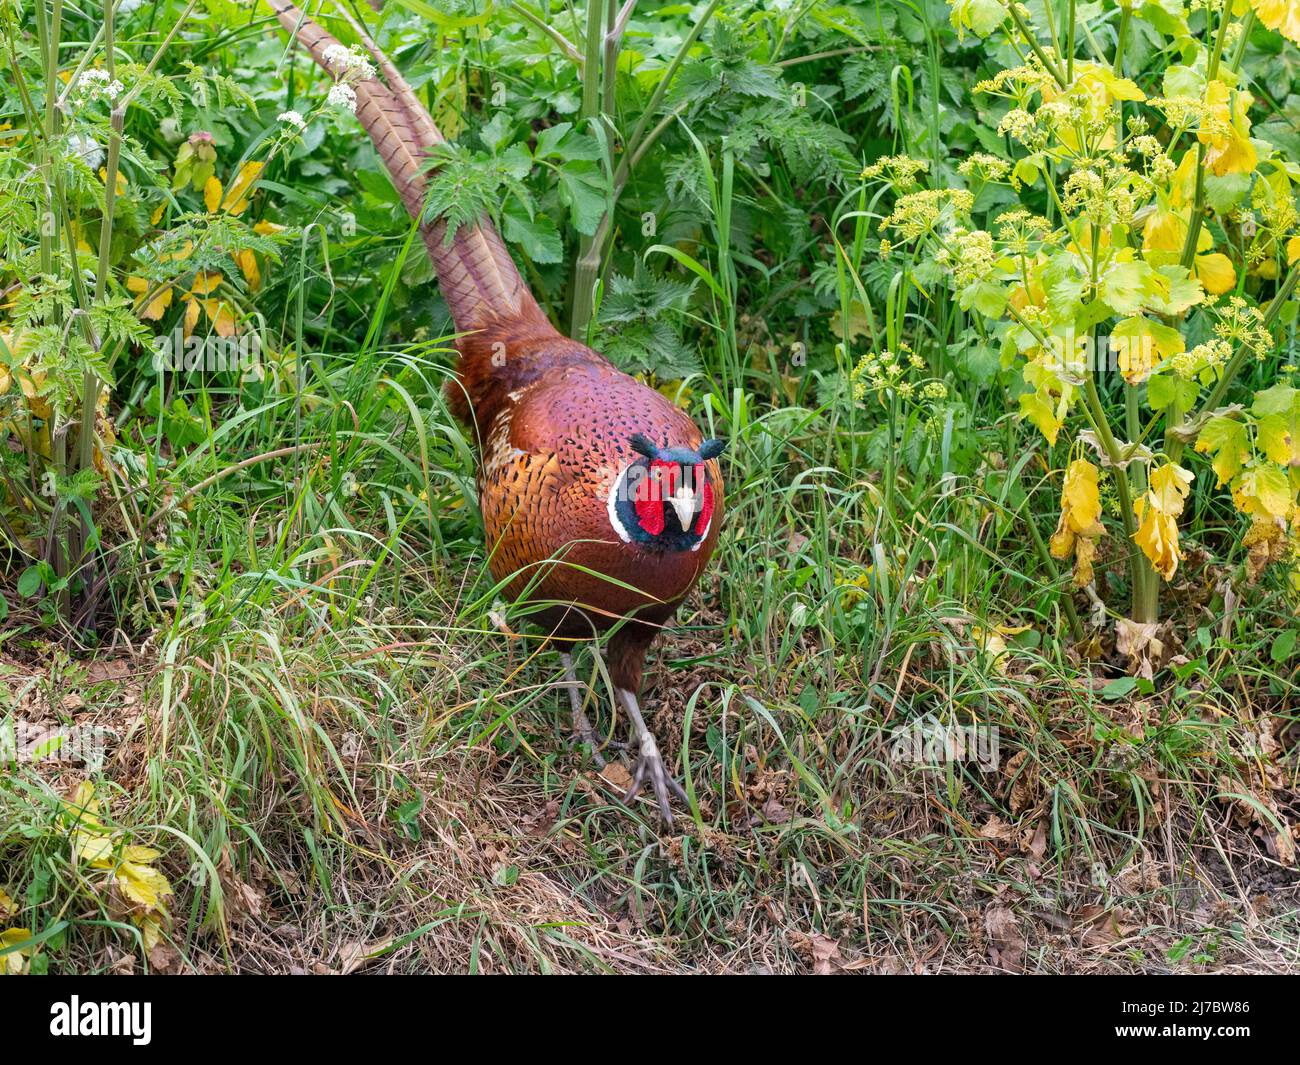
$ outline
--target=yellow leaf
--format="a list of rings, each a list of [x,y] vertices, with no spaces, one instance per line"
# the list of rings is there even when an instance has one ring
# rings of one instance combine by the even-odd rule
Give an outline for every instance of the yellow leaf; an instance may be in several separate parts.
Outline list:
[[[131,901],[148,909],[156,909],[162,907],[164,898],[172,893],[171,887],[165,876],[155,869],[147,865],[123,861],[116,871],[116,882],[123,895]]]
[[[1062,500],[1063,514],[1068,510],[1070,527],[1077,533],[1084,535],[1097,535],[1094,531],[1099,523],[1102,511],[1100,502],[1098,482],[1099,469],[1086,459],[1072,461],[1067,471],[1063,487]]]
[[[146,294],[150,288],[150,284],[145,278],[130,276],[126,282],[128,289],[136,294],[135,311],[143,319],[153,321],[159,320],[173,301],[173,287],[167,284],[154,293],[152,298],[146,301]]]
[[[1257,164],[1257,155],[1249,137],[1251,125],[1247,112],[1253,101],[1253,96],[1245,90],[1233,90],[1224,82],[1217,80],[1208,84],[1205,103],[1213,121],[1198,132],[1198,139],[1206,146],[1205,160],[1211,172],[1218,176],[1234,173],[1251,173]]]
[[[70,823],[74,826],[81,825],[88,829],[103,829],[99,817],[100,805],[94,794],[94,785],[88,781],[83,781],[75,788],[71,797],[65,804],[65,814],[70,817]],[[34,383],[37,388],[43,383],[44,374],[37,374]],[[23,388],[26,390],[26,381]]]
[[[1210,253],[1196,256],[1194,262],[1195,272],[1205,289],[1212,294],[1219,295],[1232,291],[1236,287],[1237,279],[1234,266],[1229,258],[1221,253]]]
[[[1081,588],[1093,580],[1092,560],[1095,556],[1096,540],[1105,533],[1101,521],[1101,507],[1098,484],[1099,471],[1090,461],[1080,459],[1072,462],[1067,470],[1061,496],[1061,513],[1057,528],[1050,541],[1050,553],[1058,559],[1067,559],[1073,554],[1076,560],[1074,583]]]
[[[1018,635],[1029,630],[1032,626],[1026,625],[1015,626],[995,625],[990,629],[986,629],[980,626],[972,626],[972,638],[979,649],[989,654],[996,659],[1007,651],[1006,637]]]
[[[1135,542],[1150,561],[1153,567],[1167,582],[1173,578],[1181,555],[1178,544],[1178,531],[1175,519],[1153,506],[1148,506],[1149,493],[1134,502],[1134,512],[1140,523],[1133,537]]]
[[[261,287],[261,276],[255,255],[250,249],[242,249],[234,253],[234,258],[251,290],[256,291]]]
[[[1256,427],[1259,446],[1271,461],[1284,466],[1290,466],[1297,456],[1293,434],[1294,419],[1285,415],[1275,414],[1259,419]]]
[[[1137,315],[1121,320],[1112,330],[1112,345],[1118,348],[1118,365],[1129,384],[1138,384],[1145,380],[1167,359],[1185,350],[1185,342],[1179,331],[1142,315]]]
[[[119,169],[117,173],[115,182],[117,195],[124,195],[127,189],[127,181],[124,173]],[[99,171],[101,182],[107,183],[107,171],[106,167],[101,167]]]
[[[222,203],[223,186],[219,179],[214,175],[206,180],[204,187],[204,200],[206,209],[210,213],[216,213]]]
[[[1290,547],[1284,523],[1272,518],[1256,518],[1242,540],[1242,544],[1248,549],[1247,560],[1247,579],[1254,584],[1267,566],[1274,562],[1281,561],[1288,555]]]
[[[1084,588],[1094,580],[1093,561],[1095,557],[1097,548],[1097,539],[1088,537],[1080,537],[1076,539],[1075,550],[1075,567],[1073,577],[1073,582],[1076,587]]]
[[[1158,206],[1145,220],[1143,231],[1143,254],[1156,251],[1180,255],[1187,236],[1188,222],[1183,213],[1173,210],[1166,210]]]
[[[113,841],[111,836],[79,830],[73,834],[73,850],[78,859],[93,866],[105,867],[110,864],[113,856]]]
[[[1151,505],[1164,514],[1173,517],[1181,514],[1193,480],[1193,473],[1175,464],[1166,463],[1153,471],[1150,476],[1149,487],[1149,494]]]
[[[1064,421],[1057,413],[1057,409],[1043,393],[1021,393],[1019,400],[1022,415],[1039,429],[1050,446],[1054,446]]]
[[[184,337],[188,339],[192,334],[201,314],[201,308],[199,300],[193,297],[187,297],[185,302],[184,327]]]
[[[163,918],[161,914],[155,911],[150,911],[143,914],[133,914],[133,920],[140,929],[142,938],[146,952],[150,952],[158,945],[161,940],[163,924]]]
[[[159,255],[159,261],[183,261],[189,258],[193,250],[193,241],[186,241],[180,248],[174,251],[163,253]]]
[[[195,276],[191,286],[191,293],[197,296],[208,296],[219,286],[223,279],[222,273],[216,272],[209,272],[199,271]]]
[[[1293,0],[1250,0],[1259,20],[1268,28],[1279,32],[1294,43],[1300,44],[1300,5]]]
[[[9,895],[0,888],[0,920],[7,920],[13,917],[18,911],[17,905]]]
[[[0,956],[0,973],[18,975],[23,972],[25,965],[25,958],[30,952],[30,946],[18,948]],[[33,934],[29,928],[9,928],[0,933],[0,949],[12,948],[24,943],[31,939]]]
[[[241,166],[238,174],[230,186],[221,205],[226,212],[237,215],[241,214],[247,209],[252,192],[252,188],[264,167],[264,162],[246,162]]]
[[[230,304],[223,300],[211,299],[202,301],[203,307],[217,334],[222,337],[230,337],[236,335],[236,321]]]
[[[1234,503],[1239,510],[1255,518],[1286,518],[1292,509],[1293,498],[1288,477],[1279,467],[1261,463],[1245,469],[1233,482],[1232,492]]]
[[[161,852],[152,848],[135,845],[129,845],[123,849],[122,856],[124,860],[138,864],[146,864],[154,861],[161,856]]]

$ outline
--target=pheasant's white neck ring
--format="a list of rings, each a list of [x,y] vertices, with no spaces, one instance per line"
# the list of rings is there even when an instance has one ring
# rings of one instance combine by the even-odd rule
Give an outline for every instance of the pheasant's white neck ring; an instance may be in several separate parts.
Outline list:
[[[611,526],[623,542],[628,543],[632,542],[632,536],[619,517],[617,505],[620,490],[624,485],[630,465],[622,468],[613,479],[607,498],[607,512]]]

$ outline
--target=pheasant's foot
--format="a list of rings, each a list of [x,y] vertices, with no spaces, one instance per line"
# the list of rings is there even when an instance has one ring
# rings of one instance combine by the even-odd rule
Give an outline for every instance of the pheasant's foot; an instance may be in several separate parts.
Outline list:
[[[561,657],[565,671],[565,685],[568,691],[571,705],[571,742],[575,745],[586,744],[590,751],[593,762],[597,769],[604,769],[607,763],[601,751],[608,750],[622,750],[626,748],[626,744],[603,737],[596,730],[585,715],[582,699],[578,692],[586,687],[577,678],[573,667],[571,655],[562,652]]]
[[[653,790],[663,819],[670,826],[673,822],[669,799],[674,795],[687,805],[688,800],[684,789],[667,770],[652,733],[646,732],[639,739],[639,752],[630,788],[623,798],[624,804],[631,804],[648,780]]]
[[[670,807],[670,800],[674,795],[684,804],[690,804],[685,791],[675,778],[669,773],[659,751],[656,739],[646,726],[642,718],[635,694],[625,689],[620,689],[618,694],[630,718],[631,732],[638,746],[638,756],[631,785],[623,800],[625,804],[630,804],[648,781],[654,791],[661,815],[668,825],[674,823]]]

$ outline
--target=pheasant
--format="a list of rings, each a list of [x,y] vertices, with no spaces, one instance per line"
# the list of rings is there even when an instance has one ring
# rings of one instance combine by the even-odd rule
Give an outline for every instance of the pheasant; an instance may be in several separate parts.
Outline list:
[[[570,651],[575,641],[606,635],[605,657],[617,704],[626,715],[636,760],[624,803],[631,803],[648,784],[665,821],[671,823],[670,797],[686,801],[643,718],[638,700],[646,653],[704,571],[717,543],[723,508],[722,440],[704,438],[692,420],[659,392],[619,371],[603,355],[558,333],[533,297],[491,221],[457,228],[450,241],[440,219],[424,219],[428,155],[444,139],[412,90],[343,4],[338,7],[378,67],[377,75],[352,82],[358,118],[370,136],[408,211],[417,220],[458,334],[458,360],[446,394],[454,415],[472,430],[478,449],[477,481],[492,574],[512,597],[533,603],[544,631],[559,644],[575,731],[602,765],[597,737],[584,713]],[[339,43],[286,0],[268,0],[283,27],[308,49],[322,67],[337,73]]]

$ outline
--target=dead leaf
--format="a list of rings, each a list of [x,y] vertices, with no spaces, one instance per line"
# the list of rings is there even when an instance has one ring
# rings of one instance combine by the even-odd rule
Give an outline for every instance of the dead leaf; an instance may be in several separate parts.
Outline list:
[[[337,963],[339,967],[336,971],[338,975],[348,975],[356,971],[367,961],[372,959],[390,948],[394,941],[394,936],[390,936],[370,943],[365,943],[357,941],[346,943],[339,948]]]
[[[525,834],[530,836],[539,837],[545,836],[553,826],[558,816],[561,807],[557,800],[550,800],[543,806],[524,816],[522,820],[522,827]]]
[[[843,959],[837,941],[822,933],[813,933],[809,935],[796,932],[791,934],[791,945],[811,962],[814,975],[832,975],[844,969]]]
[[[218,877],[223,893],[223,904],[227,920],[236,924],[250,918],[259,919],[264,916],[266,908],[265,892],[253,885],[243,880],[234,867],[229,849],[224,847],[217,867]]]
[[[1021,846],[1023,850],[1032,855],[1033,859],[1040,860],[1044,857],[1047,848],[1046,821],[1040,818],[1032,832],[1026,831],[1022,837]]]
[[[632,779],[631,774],[621,762],[609,762],[599,773],[600,777],[615,788],[625,792],[631,787]]]
[[[986,910],[984,916],[984,929],[988,940],[989,958],[994,966],[1012,972],[1022,972],[1025,943],[1025,938],[1015,914],[1010,908],[1000,903],[993,903]]]
[[[174,973],[179,970],[180,954],[167,943],[159,941],[148,952],[151,972],[162,974]]]
[[[979,829],[978,834],[981,838],[1005,841],[1009,841],[1012,837],[1015,830],[1013,826],[994,815]]]

